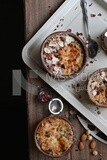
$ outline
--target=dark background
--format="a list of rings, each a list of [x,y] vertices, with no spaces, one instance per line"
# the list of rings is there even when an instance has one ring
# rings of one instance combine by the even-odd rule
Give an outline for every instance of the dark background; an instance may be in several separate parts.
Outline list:
[[[26,99],[25,92],[23,89],[21,96],[13,96],[12,93],[12,70],[16,69],[21,70],[24,76],[26,75],[26,67],[23,61],[21,56],[22,48],[23,48],[25,44],[24,37],[24,5],[22,0],[0,0],[0,40],[1,38],[0,51],[1,59],[0,66],[0,70],[1,74],[0,79],[0,94],[1,92],[0,101],[0,149],[0,159],[4,160],[8,159],[15,160],[27,160],[28,158],[28,152],[27,131],[27,116]]]

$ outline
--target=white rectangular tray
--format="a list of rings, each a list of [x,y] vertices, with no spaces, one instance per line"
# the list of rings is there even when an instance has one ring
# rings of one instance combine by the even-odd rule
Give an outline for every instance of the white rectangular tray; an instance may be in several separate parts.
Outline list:
[[[107,55],[103,52],[101,48],[98,54],[95,58],[96,59],[92,60],[88,57],[88,65],[85,69],[83,73],[81,73],[78,77],[71,80],[63,81],[59,81],[54,79],[47,74],[42,65],[40,57],[40,48],[43,41],[48,35],[52,33],[57,31],[71,29],[73,33],[79,32],[84,34],[80,37],[85,41],[84,27],[82,17],[82,13],[79,0],[66,0],[61,6],[54,14],[43,26],[24,47],[22,52],[22,56],[23,60],[25,63],[27,65],[38,75],[55,90],[63,97],[81,113],[96,126],[105,134],[107,135],[107,109],[100,108],[99,111],[100,109],[101,114],[97,114],[97,111],[96,106],[91,103],[87,96],[86,91],[82,90],[80,92],[76,91],[71,87],[69,86],[75,85],[78,83],[80,84],[81,88],[84,88],[86,81],[86,77],[94,71],[100,68],[107,67]],[[91,33],[92,37],[97,41],[99,41],[98,38],[105,29],[107,29],[107,5],[101,0],[88,0],[88,10]],[[90,14],[95,14],[96,16],[95,17],[91,17]],[[77,97],[81,94],[81,99]],[[81,81],[81,76],[83,79],[83,81]],[[98,17],[99,13],[101,13],[100,16],[99,15]]]
[[[102,0],[106,3],[107,3],[107,0]]]

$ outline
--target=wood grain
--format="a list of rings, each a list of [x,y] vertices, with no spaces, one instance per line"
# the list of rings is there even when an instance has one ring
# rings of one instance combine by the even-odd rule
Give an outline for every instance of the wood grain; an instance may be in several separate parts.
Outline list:
[[[85,142],[85,148],[81,153],[78,149],[78,145],[79,139],[82,133],[85,131],[77,119],[76,114],[77,114],[73,107],[72,107],[59,95],[54,91],[44,82],[38,77],[34,78],[31,78],[30,70],[27,67],[27,80],[28,82],[27,87],[27,91],[29,92],[26,92],[27,100],[28,120],[28,132],[29,152],[29,160],[52,160],[52,158],[47,157],[40,153],[36,147],[34,141],[34,131],[37,124],[42,118],[47,116],[51,114],[49,113],[48,108],[48,103],[42,104],[39,100],[37,95],[35,95],[36,91],[38,87],[44,87],[44,86],[50,90],[53,94],[54,97],[58,97],[61,98],[64,103],[64,110],[62,114],[63,115],[69,119],[72,123],[74,127],[75,133],[75,144],[73,148],[69,154],[64,157],[59,159],[60,160],[100,160],[101,156],[92,156],[89,149],[89,142]],[[46,21],[55,11],[64,1],[65,0],[25,0],[24,2],[25,24],[25,38],[26,42],[31,38]],[[98,150],[103,155],[103,159],[101,160],[107,160],[107,146],[97,141],[97,146],[96,150]]]

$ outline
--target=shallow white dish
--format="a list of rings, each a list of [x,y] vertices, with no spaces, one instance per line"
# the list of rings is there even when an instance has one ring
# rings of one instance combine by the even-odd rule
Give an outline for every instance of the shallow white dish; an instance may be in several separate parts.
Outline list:
[[[23,61],[39,76],[54,89],[72,105],[98,128],[105,134],[107,135],[107,109],[99,108],[99,109],[93,104],[91,102],[88,97],[84,88],[86,84],[86,80],[87,76],[97,69],[107,67],[107,55],[103,52],[101,48],[98,54],[95,58],[94,60],[88,58],[88,65],[85,69],[83,73],[81,73],[78,77],[71,80],[56,80],[48,75],[49,74],[45,71],[41,62],[40,55],[40,48],[43,41],[48,35],[56,31],[71,29],[73,33],[80,33],[84,34],[80,36],[85,42],[84,25],[83,27],[82,13],[79,0],[66,0],[62,5],[54,14],[33,37],[25,46],[23,49],[22,54]],[[107,6],[102,3],[101,0],[88,0],[89,13],[89,19],[92,37],[98,42],[98,38],[101,34],[107,27]],[[73,88],[79,83],[79,87],[75,89]],[[98,109],[99,111],[102,114],[98,114]],[[90,15],[94,14],[95,16],[93,17]],[[81,94],[81,99],[80,97]]]

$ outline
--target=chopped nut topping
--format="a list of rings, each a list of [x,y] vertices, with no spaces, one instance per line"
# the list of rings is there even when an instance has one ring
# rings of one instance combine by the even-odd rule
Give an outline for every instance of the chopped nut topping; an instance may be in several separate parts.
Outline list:
[[[72,42],[74,42],[74,38],[70,37],[71,36],[66,36],[66,43],[69,44]]]
[[[84,53],[83,48],[79,42],[79,41],[75,39],[75,38],[71,36],[67,33],[58,33],[49,38],[45,44],[44,48],[43,52],[44,51],[43,55],[44,61],[46,64],[46,65],[50,71],[56,75],[58,72],[58,75],[67,76],[69,76],[73,74],[79,70],[82,67],[84,59]]]
[[[107,71],[101,71],[100,73],[100,70],[97,74],[93,74],[91,79],[89,83],[90,87],[89,86],[90,90],[90,93],[89,93],[91,97],[93,100],[94,101],[102,105],[106,105],[107,103]]]
[[[97,91],[95,90],[94,89],[92,93],[94,97],[96,94],[97,96]]]
[[[47,53],[51,53],[51,50],[48,48],[44,48],[44,51]]]

